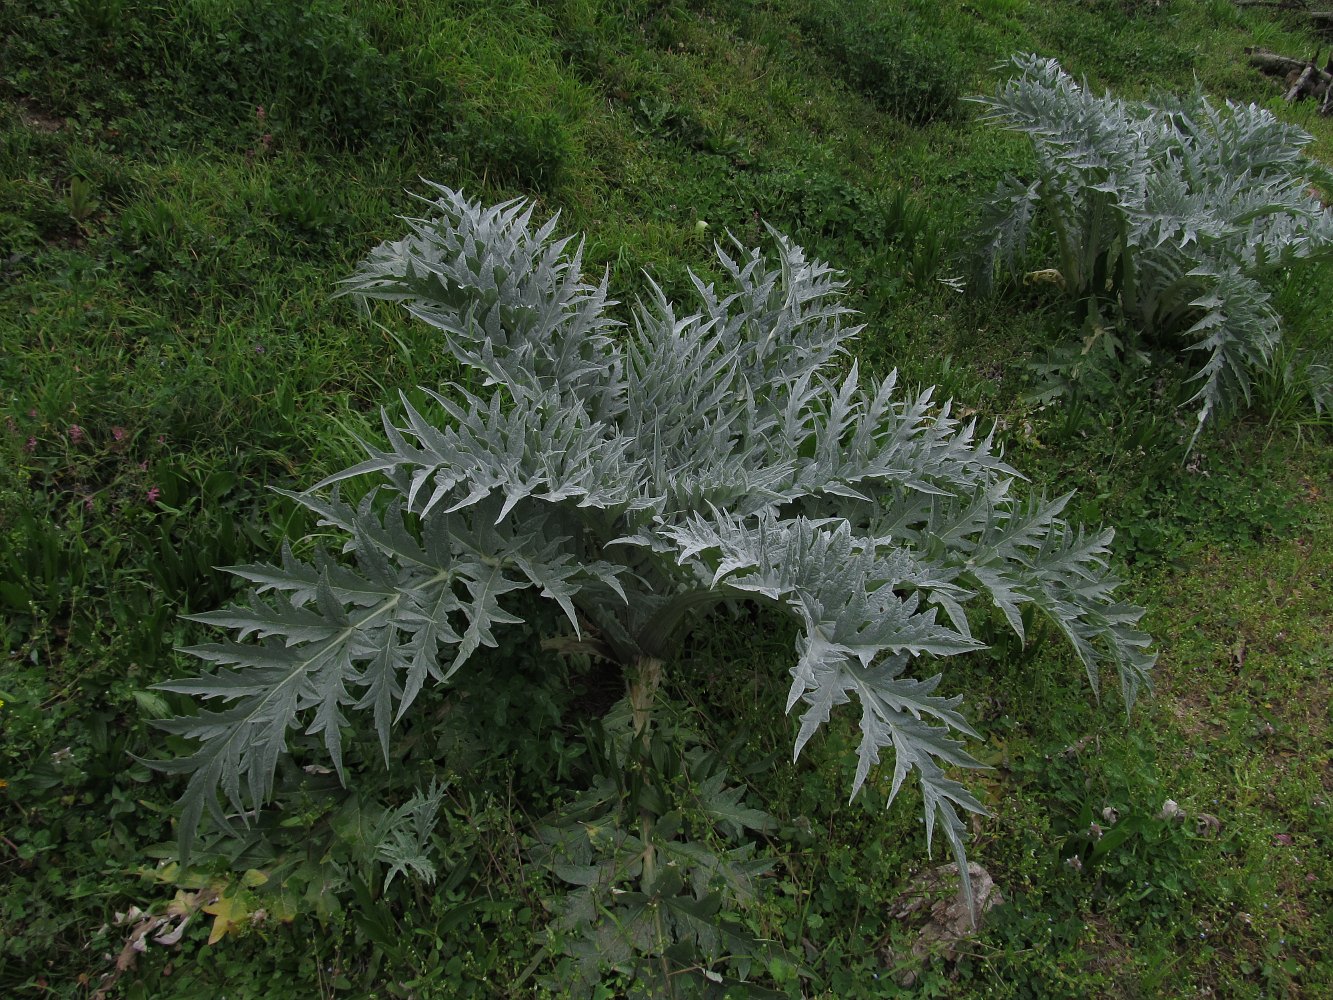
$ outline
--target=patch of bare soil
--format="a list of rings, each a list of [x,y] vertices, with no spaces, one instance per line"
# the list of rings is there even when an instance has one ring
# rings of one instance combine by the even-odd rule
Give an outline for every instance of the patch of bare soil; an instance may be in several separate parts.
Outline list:
[[[22,124],[29,129],[47,134],[51,134],[61,131],[66,125],[65,120],[44,111],[28,98],[20,98],[17,102],[18,115]]]

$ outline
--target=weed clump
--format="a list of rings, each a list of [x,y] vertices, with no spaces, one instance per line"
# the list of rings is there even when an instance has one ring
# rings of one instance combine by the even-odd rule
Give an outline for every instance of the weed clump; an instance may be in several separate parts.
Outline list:
[[[811,0],[800,16],[800,24],[833,62],[846,82],[896,117],[916,126],[956,114],[960,92],[956,68],[962,59],[945,34],[931,29],[938,12],[933,5],[917,3],[896,5],[890,10],[866,0]]]

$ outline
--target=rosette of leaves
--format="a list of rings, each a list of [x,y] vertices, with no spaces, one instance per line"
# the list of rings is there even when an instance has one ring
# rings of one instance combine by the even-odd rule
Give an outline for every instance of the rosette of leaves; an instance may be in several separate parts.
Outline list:
[[[1025,270],[1028,242],[1035,229],[1049,235],[1059,255],[1053,267],[1028,272],[1026,278],[1058,284],[1083,312],[1084,339],[1072,349],[1083,356],[1103,350],[1120,359],[1152,348],[1188,352],[1198,360],[1192,404],[1199,405],[1194,440],[1209,418],[1248,403],[1256,376],[1282,377],[1288,367],[1280,361],[1281,323],[1263,281],[1303,258],[1328,255],[1333,241],[1333,214],[1322,205],[1315,183],[1333,192],[1329,172],[1302,154],[1313,137],[1256,105],[1215,107],[1202,93],[1140,102],[1090,94],[1050,59],[1020,54],[1011,60],[1016,73],[991,97],[973,98],[986,108],[985,119],[1028,136],[1037,159],[1033,179],[1006,178],[982,210],[975,286],[989,291],[997,272]],[[1328,404],[1327,395],[1312,377],[1306,386],[1318,408]]]
[[[204,811],[228,825],[270,798],[276,766],[296,732],[319,737],[340,776],[350,712],[367,713],[387,761],[393,757],[393,729],[426,685],[444,684],[524,610],[524,591],[557,604],[569,628],[556,645],[612,660],[625,671],[628,737],[650,758],[660,686],[684,635],[721,602],[760,601],[785,609],[799,624],[786,707],[801,709],[794,754],[839,710],[853,711],[861,732],[850,792],[854,796],[885,757],[891,802],[910,775],[922,791],[927,848],[938,828],[966,873],[963,813],[983,811],[956,773],[978,766],[961,739],[976,736],[939,672],[946,657],[982,650],[969,619],[993,604],[1021,636],[1034,607],[1067,637],[1095,690],[1102,666],[1114,666],[1127,704],[1147,679],[1153,660],[1137,607],[1118,601],[1107,564],[1111,530],[1086,530],[1061,518],[1069,497],[1023,496],[993,442],[924,393],[902,393],[893,375],[868,385],[844,356],[854,334],[837,275],[777,233],[774,263],[754,251],[717,253],[726,288],[694,279],[695,301],[680,307],[653,285],[627,332],[612,318],[606,278],[591,284],[579,272],[583,245],[554,237],[556,220],[534,226],[531,207],[518,201],[487,208],[440,186],[428,218],[412,219],[407,237],[378,246],[346,283],[348,294],[398,303],[472,374],[471,383],[426,390],[429,408],[403,400],[383,414],[383,440],[365,444],[366,459],[291,497],[315,514],[336,541],[231,571],[254,586],[245,600],[197,619],[233,634],[188,651],[215,669],[161,686],[213,706],[166,723],[171,732],[197,741],[196,751],[158,766],[189,776],[178,829],[183,846],[192,842]],[[669,804],[641,810],[632,843],[641,894],[656,901],[681,874],[658,856]],[[342,483],[371,476],[375,485],[355,504],[341,498]],[[719,858],[718,872],[742,862]]]

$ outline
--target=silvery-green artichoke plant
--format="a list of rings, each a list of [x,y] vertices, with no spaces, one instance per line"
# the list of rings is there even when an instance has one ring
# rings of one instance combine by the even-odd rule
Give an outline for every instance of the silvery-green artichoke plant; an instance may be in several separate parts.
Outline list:
[[[966,873],[962,814],[983,809],[957,776],[976,765],[962,738],[976,737],[941,669],[949,656],[986,655],[968,620],[993,604],[1021,636],[1030,606],[1066,636],[1095,690],[1103,665],[1114,666],[1127,704],[1145,682],[1153,661],[1137,607],[1119,601],[1107,564],[1111,530],[1086,530],[1061,518],[1068,499],[1026,494],[990,440],[924,393],[904,393],[892,377],[868,384],[844,354],[854,334],[836,274],[775,232],[776,260],[718,250],[724,288],[694,279],[694,301],[678,305],[654,287],[626,330],[612,318],[606,280],[590,284],[580,272],[582,245],[554,237],[556,220],[534,226],[531,207],[518,201],[487,208],[441,186],[426,218],[411,220],[407,237],[377,247],[347,283],[347,293],[398,303],[474,375],[470,384],[428,388],[429,407],[401,403],[383,411],[383,440],[365,445],[366,459],[291,497],[312,512],[338,541],[231,571],[253,586],[235,605],[197,618],[232,635],[188,650],[212,669],[161,687],[198,698],[201,711],[165,723],[170,731],[198,742],[195,752],[158,766],[189,776],[179,826],[183,844],[193,840],[205,809],[224,825],[264,805],[291,732],[319,735],[340,775],[349,713],[368,712],[386,760],[393,757],[393,729],[426,685],[444,685],[539,596],[559,605],[573,646],[624,667],[633,734],[647,736],[659,685],[685,635],[719,602],[762,601],[787,610],[800,625],[789,673],[788,710],[799,709],[795,755],[836,712],[854,712],[861,728],[851,793],[883,765],[893,796],[910,776],[923,792],[927,841],[940,828]],[[355,505],[340,497],[340,483],[371,476],[375,485]],[[643,878],[653,876],[652,839],[643,832]]]
[[[1333,192],[1328,171],[1302,153],[1313,137],[1256,105],[1215,107],[1202,93],[1141,103],[1089,93],[1050,59],[1021,54],[1011,61],[1016,74],[992,97],[977,98],[988,120],[1028,136],[1037,158],[1032,179],[1006,178],[982,211],[977,285],[988,289],[998,270],[1018,271],[1025,266],[1029,238],[1034,230],[1050,232],[1059,255],[1053,266],[1031,274],[1059,284],[1085,312],[1083,354],[1099,339],[1123,353],[1151,347],[1188,351],[1195,360],[1196,436],[1210,418],[1249,402],[1256,375],[1277,375],[1282,328],[1263,281],[1301,259],[1333,252],[1333,213],[1321,204],[1315,180]],[[1308,386],[1317,408],[1328,404],[1328,395],[1312,377]],[[1324,366],[1328,358],[1309,358],[1311,366]]]

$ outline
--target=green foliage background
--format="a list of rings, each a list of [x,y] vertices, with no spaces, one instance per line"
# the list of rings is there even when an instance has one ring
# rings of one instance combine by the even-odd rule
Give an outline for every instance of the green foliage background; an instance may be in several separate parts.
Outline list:
[[[993,67],[1015,50],[1037,51],[1127,98],[1200,83],[1212,97],[1259,102],[1316,134],[1315,154],[1333,157],[1331,125],[1244,65],[1244,44],[1302,55],[1316,44],[1280,13],[1217,1],[979,0],[926,5],[775,0],[730,3],[573,0],[397,4],[244,0],[19,0],[0,8],[0,642],[0,994],[25,996],[199,996],[527,996],[562,970],[536,949],[554,887],[515,849],[583,768],[578,728],[621,694],[611,679],[540,651],[541,628],[507,637],[495,655],[506,673],[431,696],[400,769],[387,775],[370,745],[355,764],[379,795],[362,803],[315,781],[287,827],[312,845],[277,898],[244,880],[274,859],[240,854],[207,876],[238,921],[210,946],[216,912],[193,919],[176,945],[153,944],[117,977],[131,907],[163,912],[177,888],[150,873],[167,853],[175,788],[132,761],[161,744],[151,722],[181,707],[147,688],[182,671],[175,648],[203,637],[179,615],[221,606],[233,585],[213,567],[267,558],[314,527],[267,487],[307,483],[355,459],[349,443],[397,388],[456,374],[411,328],[386,327],[329,294],[371,245],[397,232],[424,175],[488,201],[525,194],[589,235],[589,272],[610,268],[615,287],[641,287],[645,268],[674,295],[690,266],[707,274],[714,233],[758,245],[764,219],[847,272],[868,329],[857,348],[862,369],[930,385],[999,423],[1011,459],[1050,490],[1080,489],[1080,518],[1120,525],[1117,548],[1163,649],[1156,696],[1132,721],[1089,705],[1059,643],[1017,644],[996,627],[991,653],[968,660],[955,683],[981,711],[992,816],[978,821],[970,848],[1008,899],[954,963],[931,962],[911,990],[922,996],[1319,996],[1333,989],[1329,676],[1333,661],[1333,448],[1324,423],[1278,386],[1260,387],[1256,406],[1184,456],[1191,420],[1177,409],[1183,375],[1168,368],[1059,407],[1029,401],[1042,386],[1026,362],[1068,338],[1067,306],[1038,284],[976,302],[944,286],[976,199],[1028,165],[1022,142],[978,125],[957,97],[994,90]],[[734,720],[736,773],[783,826],[751,929],[787,950],[766,972],[769,986],[789,996],[891,996],[911,929],[888,916],[923,857],[912,808],[883,812],[883,788],[847,805],[842,780],[856,743],[850,728],[811,744],[798,768],[785,763],[794,725],[780,713],[791,635],[776,622],[723,617],[694,649],[673,693],[680,712]],[[377,812],[437,777],[446,785],[432,889],[400,877],[387,891],[358,848]],[[1327,352],[1333,273],[1326,263],[1290,271],[1272,288],[1293,343]],[[1118,810],[1123,839],[1099,852],[1086,833],[1107,806]],[[1191,814],[1183,826],[1155,818],[1168,797]]]

